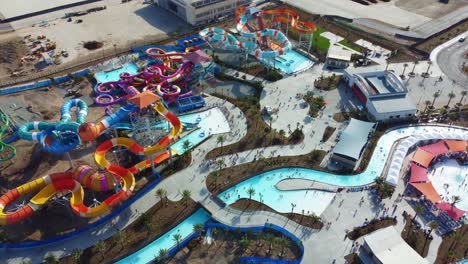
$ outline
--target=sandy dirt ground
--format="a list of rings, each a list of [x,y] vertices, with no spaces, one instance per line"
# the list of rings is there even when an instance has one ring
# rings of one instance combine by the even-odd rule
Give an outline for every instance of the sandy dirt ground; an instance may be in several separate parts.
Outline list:
[[[437,0],[399,0],[395,2],[396,6],[400,8],[414,13],[420,15],[428,17],[435,19],[442,16],[450,13],[460,8],[468,5],[468,0],[451,0],[449,3],[445,4]]]
[[[168,37],[168,34],[175,32],[182,33],[192,29],[189,25],[179,19],[174,19],[174,15],[165,10],[154,5],[145,4],[140,0],[122,4],[112,4],[105,10],[74,18],[72,22],[68,22],[64,19],[57,19],[49,21],[47,26],[30,26],[21,28],[13,32],[0,35],[0,39],[12,38],[16,36],[23,38],[28,35],[44,35],[52,41],[56,42],[59,50],[63,49],[69,52],[69,58],[62,58],[62,64],[80,61],[84,61],[94,59],[98,56],[107,56],[111,53],[131,46],[140,45],[146,42],[153,41],[162,40]],[[94,40],[104,42],[104,47],[93,51],[86,50],[83,46],[83,42]],[[84,20],[82,23],[74,23],[78,19]],[[51,69],[55,66],[48,66],[47,70]]]

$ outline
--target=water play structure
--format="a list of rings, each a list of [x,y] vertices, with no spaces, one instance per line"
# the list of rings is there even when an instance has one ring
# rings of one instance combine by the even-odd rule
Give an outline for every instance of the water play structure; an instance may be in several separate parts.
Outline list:
[[[47,202],[55,196],[71,192],[70,204],[73,212],[82,217],[95,217],[109,213],[111,209],[125,200],[131,195],[135,184],[135,174],[155,164],[159,164],[178,153],[169,149],[170,144],[175,143],[182,131],[182,124],[176,115],[168,111],[162,102],[161,98],[148,91],[142,93],[136,92],[129,100],[134,106],[129,105],[115,114],[105,118],[99,124],[83,123],[79,127],[73,126],[79,132],[79,136],[85,141],[93,140],[113,123],[132,112],[141,111],[149,107],[164,117],[173,126],[170,133],[158,141],[155,145],[148,147],[141,146],[136,142],[128,138],[121,137],[108,140],[103,143],[95,150],[95,161],[99,166],[106,169],[108,173],[101,173],[87,165],[80,165],[75,170],[47,175],[11,190],[0,197],[0,224],[3,225],[16,223],[29,217]],[[125,168],[110,162],[106,157],[106,153],[116,146],[122,146],[139,156],[149,157],[129,168]],[[92,190],[100,192],[114,190],[114,193],[103,201],[88,206],[83,203],[85,194],[83,186]],[[29,203],[16,210],[10,211],[6,208],[20,197],[36,193],[29,201]],[[61,124],[68,124],[70,120],[70,106],[82,106],[79,100],[71,103],[66,103],[62,109],[62,115]],[[86,112],[82,107],[77,120],[82,123],[86,116]],[[40,138],[41,134],[32,134],[37,132],[22,131],[29,134],[30,138]],[[46,133],[45,137],[50,136]]]
[[[272,59],[282,55],[292,50],[292,44],[283,32],[277,29],[272,28],[274,23],[284,23],[291,26],[292,29],[302,34],[307,34],[311,35],[316,29],[314,24],[307,22],[303,22],[299,20],[299,15],[292,10],[287,9],[259,10],[255,8],[248,8],[241,6],[236,9],[237,31],[238,37],[218,27],[210,27],[201,31],[200,34],[207,42],[214,43],[218,43],[224,48],[230,50],[237,50],[242,51],[254,56],[259,59]],[[264,20],[264,15],[272,15],[271,23],[267,26]]]
[[[9,127],[9,120],[7,116],[8,115],[6,115],[0,111],[0,162],[7,161],[13,158],[16,154],[16,149],[12,146],[7,143],[3,141],[3,135],[5,132]]]
[[[67,152],[76,148],[81,142],[77,133],[79,127],[86,119],[88,112],[88,107],[86,103],[79,99],[74,99],[63,103],[61,110],[61,119],[57,122],[42,122],[38,121],[25,123],[18,128],[18,135],[20,139],[37,142],[39,142],[45,151],[56,154]],[[77,107],[76,116],[76,120],[72,122],[71,111],[73,107]]]

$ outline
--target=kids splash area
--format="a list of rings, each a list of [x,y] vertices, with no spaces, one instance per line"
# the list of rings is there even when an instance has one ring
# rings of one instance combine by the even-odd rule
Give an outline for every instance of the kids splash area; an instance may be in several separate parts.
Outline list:
[[[269,67],[275,68],[286,74],[291,74],[304,71],[313,66],[313,62],[308,58],[294,50],[293,44],[286,36],[289,29],[297,32],[301,36],[299,40],[298,45],[310,50],[313,38],[313,34],[316,30],[316,26],[312,23],[300,21],[299,16],[295,11],[287,9],[261,10],[254,8],[247,8],[242,6],[236,9],[236,22],[237,20],[236,32],[228,31],[218,27],[210,27],[205,29],[200,32],[200,36],[215,47],[234,52],[240,52],[254,57]],[[286,25],[286,34],[276,28],[281,28],[282,23]],[[300,40],[304,37],[304,43]]]
[[[417,251],[418,263],[434,263],[440,245],[466,229],[468,205],[468,128],[458,125],[439,123],[420,123],[416,119],[398,126],[361,120],[370,127],[357,135],[345,132],[356,119],[335,120],[334,114],[344,114],[332,104],[351,99],[336,90],[317,91],[324,103],[319,116],[312,118],[301,93],[292,94],[288,78],[300,79],[310,73],[315,61],[309,52],[317,26],[301,19],[295,10],[284,8],[264,10],[241,6],[236,9],[234,28],[208,27],[193,35],[162,45],[152,45],[133,48],[130,53],[80,71],[46,81],[0,90],[0,160],[2,180],[0,184],[0,261],[42,263],[53,258],[64,263],[266,263],[288,264],[309,263],[346,263],[350,257],[371,259],[361,245],[370,232],[390,223],[410,249],[408,235],[423,233],[429,245],[425,257]],[[287,80],[274,82],[240,79],[238,68],[227,68],[215,58],[220,50],[254,60],[259,65],[279,69]],[[353,167],[327,166],[340,162],[332,158],[345,152],[341,146],[353,153]],[[266,96],[277,101],[276,119],[263,104]],[[288,39],[288,30],[297,33],[299,40]],[[330,137],[324,139],[327,129],[333,129]],[[248,92],[235,94],[240,87]],[[454,241],[449,247],[459,248]]]

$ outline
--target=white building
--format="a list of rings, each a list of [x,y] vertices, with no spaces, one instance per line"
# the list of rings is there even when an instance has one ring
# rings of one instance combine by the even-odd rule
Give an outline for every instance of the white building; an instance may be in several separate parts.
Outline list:
[[[236,8],[243,5],[250,5],[253,0],[155,0],[155,3],[173,13],[191,25],[203,25],[214,21],[219,18],[227,16],[234,15]]]
[[[408,119],[414,117],[416,113],[416,108],[414,104],[410,99],[408,95],[408,91],[402,80],[394,73],[390,71],[380,71],[368,72],[358,69],[350,69],[345,71],[344,75],[344,79],[352,91],[364,105],[370,115],[377,121],[387,121]]]
[[[348,67],[351,61],[352,52],[340,46],[336,45],[333,45],[329,48],[326,59],[326,64],[327,68],[331,68],[343,69]]]

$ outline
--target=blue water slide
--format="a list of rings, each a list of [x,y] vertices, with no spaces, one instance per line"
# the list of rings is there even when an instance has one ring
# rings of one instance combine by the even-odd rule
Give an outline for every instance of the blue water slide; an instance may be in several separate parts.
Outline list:
[[[117,112],[113,113],[101,121],[106,127],[110,127],[113,126],[118,123],[123,119],[125,118],[133,112],[134,112],[138,111],[138,107],[132,104],[130,104],[120,108]]]

